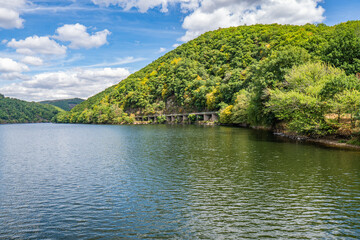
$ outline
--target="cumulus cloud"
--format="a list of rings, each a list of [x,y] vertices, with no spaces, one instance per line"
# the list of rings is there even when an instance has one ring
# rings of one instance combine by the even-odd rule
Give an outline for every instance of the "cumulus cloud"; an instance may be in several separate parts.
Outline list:
[[[0,28],[8,29],[15,28],[22,28],[24,20],[20,18],[20,14],[21,10],[26,4],[26,0],[0,0]]]
[[[173,44],[172,47],[175,48],[179,47],[181,44],[175,43],[177,44]]]
[[[186,34],[179,40],[184,41],[188,41],[207,31],[214,30],[220,27],[227,27],[248,24],[250,25],[259,23],[266,24],[274,23],[287,24],[296,24],[296,25],[309,23],[320,22],[324,20],[323,14],[325,9],[318,5],[319,0],[273,0],[269,1],[263,0],[257,0],[253,1],[247,0],[243,1],[225,0],[210,0],[208,1],[202,1],[201,6],[185,18],[183,24],[183,28],[187,30]]]
[[[61,41],[70,42],[69,48],[75,48],[73,49],[82,48],[87,48],[87,49],[95,47],[99,47],[107,43],[107,37],[110,33],[107,29],[97,32],[92,35],[90,35],[87,31],[87,27],[78,23],[71,25],[67,24],[57,29],[56,32],[58,35],[53,37]]]
[[[43,65],[43,60],[41,58],[37,57],[29,56],[27,56],[23,58],[22,57],[21,62],[26,64],[35,66],[39,66]]]
[[[7,96],[33,101],[38,101],[48,99],[57,99],[78,97],[87,98],[119,82],[127,77],[130,73],[126,68],[110,68],[88,69],[78,68],[67,71],[63,71],[43,73],[32,76],[29,80],[18,83],[14,83],[6,86],[0,87],[0,92]]]
[[[52,55],[62,55],[66,54],[67,47],[60,45],[55,41],[46,36],[39,37],[35,35],[31,37],[27,37],[26,39],[17,41],[14,39],[7,43],[7,46],[16,49],[16,52],[25,55],[33,55],[37,54]]]
[[[186,42],[194,38],[207,31],[214,30],[220,27],[224,27],[237,26],[247,24],[249,25],[259,23],[268,24],[272,23],[289,24],[294,24],[299,25],[301,24],[323,22],[324,18],[324,9],[318,4],[323,0],[155,0],[151,1],[145,0],[92,0],[94,4],[103,5],[103,6],[116,5],[125,9],[137,8],[141,12],[145,12],[152,8],[161,7],[161,11],[168,12],[168,4],[179,4],[183,11],[189,13],[184,19],[182,27],[186,30],[186,34],[178,40]]]
[[[13,72],[20,73],[26,71],[30,70],[29,69],[27,66],[21,63],[19,63],[9,58],[0,58],[0,73],[15,73]]]

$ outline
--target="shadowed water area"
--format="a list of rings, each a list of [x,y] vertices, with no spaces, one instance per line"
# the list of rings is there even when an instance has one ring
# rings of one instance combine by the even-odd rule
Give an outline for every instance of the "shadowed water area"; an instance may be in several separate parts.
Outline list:
[[[287,142],[266,132],[238,128],[218,127],[155,125],[149,126],[129,126],[25,124],[21,125],[0,125],[0,239],[98,239],[121,238],[130,239],[169,238],[192,239],[286,238],[299,239],[313,238],[360,239],[360,152],[339,150]]]

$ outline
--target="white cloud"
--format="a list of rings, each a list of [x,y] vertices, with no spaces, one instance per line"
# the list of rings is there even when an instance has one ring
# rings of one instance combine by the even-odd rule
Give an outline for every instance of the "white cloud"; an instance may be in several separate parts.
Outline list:
[[[25,6],[26,2],[26,0],[0,0],[0,3],[2,7],[9,9],[18,9],[24,6]]]
[[[156,7],[161,6],[161,11],[163,12],[167,12],[168,2],[171,2],[167,0],[150,0],[152,1],[146,0],[92,0],[93,3],[102,6],[117,5],[125,9],[125,10],[129,10],[132,8],[138,8],[140,12],[144,13],[145,12],[149,9]]]
[[[183,24],[183,28],[187,30],[186,34],[179,40],[184,41],[188,41],[207,31],[214,30],[220,27],[227,27],[248,24],[248,25],[260,23],[265,24],[275,23],[286,24],[296,24],[296,25],[309,23],[320,22],[324,20],[323,14],[325,9],[318,5],[319,0],[274,0],[268,1],[264,0],[246,1],[222,0],[212,0],[210,1],[202,1],[201,7],[197,9],[185,18]]]
[[[50,99],[57,99],[78,97],[87,98],[119,82],[127,77],[130,73],[126,68],[112,68],[86,69],[78,68],[67,71],[51,72],[38,74],[32,77],[28,81],[24,81],[19,83],[14,83],[6,86],[0,87],[0,92],[7,96],[26,100],[35,101]]]
[[[181,44],[176,44],[178,43],[174,44],[173,43],[172,47],[175,48],[179,47]]]
[[[166,50],[166,48],[161,47],[158,52],[160,53],[164,53]]]
[[[8,47],[15,48],[17,53],[28,55],[42,54],[47,55],[62,55],[66,54],[67,47],[59,45],[58,43],[46,36],[40,37],[39,37],[35,35],[31,37],[27,37],[25,40],[21,40],[17,41],[13,38],[7,45]]]
[[[194,38],[207,31],[214,30],[223,27],[237,26],[246,24],[250,25],[259,23],[268,24],[272,23],[289,24],[294,24],[298,25],[302,24],[323,22],[324,18],[324,9],[318,4],[323,0],[155,0],[151,1],[145,0],[92,0],[94,4],[103,5],[103,6],[116,5],[125,9],[137,8],[141,12],[145,12],[151,8],[160,7],[162,12],[167,12],[169,4],[180,4],[183,11],[189,13],[184,19],[182,27],[186,30],[186,34],[178,40],[186,42]]]
[[[29,80],[29,77],[28,76],[23,74],[19,72],[11,72],[9,73],[4,73],[0,75],[1,80]]]
[[[87,49],[95,47],[99,47],[107,43],[107,37],[110,33],[107,29],[97,32],[92,35],[90,35],[87,31],[87,27],[78,23],[77,24],[71,25],[67,24],[57,29],[56,31],[58,35],[53,37],[59,40],[67,42],[68,40],[70,43],[69,47],[77,49],[78,48],[87,48]]]
[[[8,29],[15,28],[22,28],[24,20],[20,18],[20,14],[21,10],[26,4],[26,0],[0,0],[0,28]]]
[[[0,72],[3,73],[11,73],[15,72],[19,73],[24,71],[28,71],[29,69],[27,66],[21,63],[19,63],[9,58],[0,58]]]
[[[97,5],[104,6],[109,7],[107,6],[113,5],[118,6],[125,9],[125,10],[129,10],[133,8],[137,8],[140,12],[144,13],[150,9],[157,7],[160,7],[160,11],[163,12],[168,12],[168,6],[170,5],[174,5],[180,3],[181,8],[185,12],[193,10],[199,7],[199,5],[202,0],[147,0],[92,0],[93,3]]]
[[[39,66],[43,65],[43,60],[41,58],[37,57],[29,56],[27,56],[23,58],[22,57],[21,62],[22,62],[26,64],[35,66]]]

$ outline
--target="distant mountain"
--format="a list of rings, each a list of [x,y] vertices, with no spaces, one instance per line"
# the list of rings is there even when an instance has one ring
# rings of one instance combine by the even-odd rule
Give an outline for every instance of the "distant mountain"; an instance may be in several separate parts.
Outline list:
[[[5,97],[4,95],[0,94],[0,123],[27,123],[46,122],[50,122],[55,115],[60,112],[60,109],[54,106],[32,102],[28,102],[12,98]]]
[[[72,99],[65,99],[57,100],[43,101],[39,102],[43,104],[48,104],[56,106],[66,111],[70,111],[72,108],[86,100],[78,98],[74,98]]]

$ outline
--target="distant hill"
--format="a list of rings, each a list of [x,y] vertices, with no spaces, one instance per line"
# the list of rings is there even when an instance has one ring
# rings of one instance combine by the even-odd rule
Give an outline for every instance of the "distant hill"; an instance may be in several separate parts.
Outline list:
[[[53,117],[61,111],[56,107],[51,105],[32,102],[28,102],[12,98],[6,97],[0,93],[0,123],[27,123],[46,122],[50,122]]]
[[[65,99],[57,100],[43,101],[39,102],[43,104],[48,104],[56,106],[66,111],[70,111],[72,108],[86,100],[78,98],[74,98],[72,99]]]

